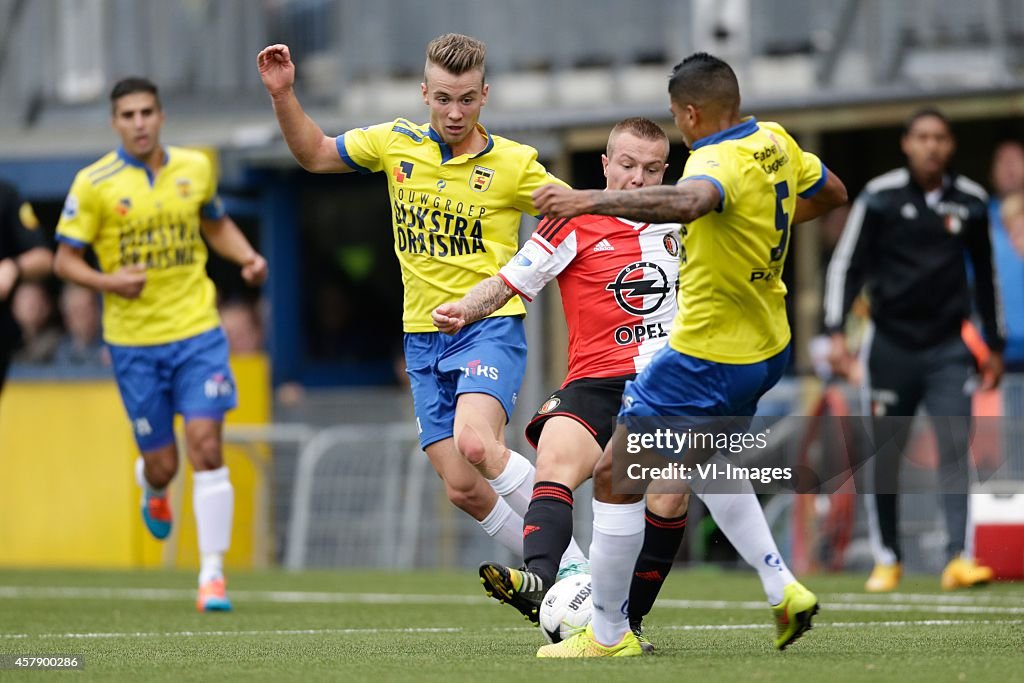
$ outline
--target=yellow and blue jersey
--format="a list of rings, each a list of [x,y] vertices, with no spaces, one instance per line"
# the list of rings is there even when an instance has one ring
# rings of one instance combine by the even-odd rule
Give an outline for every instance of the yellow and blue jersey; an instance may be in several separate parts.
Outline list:
[[[146,268],[146,284],[137,300],[105,293],[103,297],[103,336],[108,343],[126,346],[148,346],[183,340],[219,326],[219,319],[215,306],[215,287],[206,274],[207,250],[200,233],[200,218],[220,219],[224,214],[211,161],[201,152],[176,147],[166,147],[164,166],[154,176],[148,167],[119,148],[77,173],[65,203],[57,228],[57,239],[75,246],[92,245],[102,271],[110,274],[125,266],[137,264]]]
[[[492,136],[479,124],[478,129],[487,139],[486,147],[478,154],[453,156],[450,148],[429,125],[416,125],[403,118],[390,122],[348,131],[336,138],[338,153],[348,166],[363,173],[385,171],[391,200],[395,250],[401,266],[404,289],[403,327],[406,333],[437,332],[431,321],[431,310],[442,304],[459,299],[483,279],[495,275],[517,252],[521,213],[538,214],[531,197],[533,190],[556,181],[537,160],[537,150],[498,136]],[[525,307],[516,296],[492,316],[525,315]]]
[[[826,183],[827,171],[818,157],[802,150],[781,125],[748,118],[738,125],[695,142],[679,183],[694,179],[710,180],[720,191],[721,203],[716,209],[683,227],[678,313],[670,335],[670,345],[674,350],[700,359],[722,363],[747,364],[760,362],[779,354],[790,342],[782,274],[797,197],[811,197]]]

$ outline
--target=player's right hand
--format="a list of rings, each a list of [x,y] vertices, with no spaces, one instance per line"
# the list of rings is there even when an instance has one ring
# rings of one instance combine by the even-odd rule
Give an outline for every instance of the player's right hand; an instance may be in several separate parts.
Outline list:
[[[588,197],[588,192],[570,189],[558,184],[547,184],[534,191],[532,197],[535,206],[539,214],[551,218],[571,218],[589,213],[592,207]]]
[[[466,323],[465,316],[462,306],[457,303],[448,303],[437,307],[432,313],[432,320],[434,325],[438,328],[440,332],[451,335],[456,333],[464,327]]]
[[[289,47],[283,44],[274,44],[265,48],[258,54],[257,63],[262,82],[267,90],[272,95],[291,89],[295,79],[295,66],[291,59]]]
[[[106,291],[128,299],[136,299],[141,295],[146,281],[146,275],[144,266],[136,264],[123,267],[108,276]]]

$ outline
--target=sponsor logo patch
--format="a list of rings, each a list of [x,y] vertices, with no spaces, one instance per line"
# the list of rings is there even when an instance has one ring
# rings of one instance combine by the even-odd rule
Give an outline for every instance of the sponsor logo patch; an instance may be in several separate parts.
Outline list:
[[[411,178],[413,171],[414,163],[403,160],[400,164],[392,169],[392,174],[398,183],[404,183],[405,179]]]

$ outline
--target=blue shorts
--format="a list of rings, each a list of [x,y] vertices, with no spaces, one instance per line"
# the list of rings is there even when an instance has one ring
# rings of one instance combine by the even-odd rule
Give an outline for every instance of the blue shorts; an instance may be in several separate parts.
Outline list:
[[[513,411],[525,370],[527,350],[523,320],[517,316],[503,316],[481,320],[467,326],[453,336],[440,333],[406,333],[404,339],[406,370],[410,380],[421,448],[425,448],[434,443],[453,436],[455,408],[458,395],[469,393],[483,393],[494,397],[502,404],[508,420]]]
[[[228,361],[229,351],[225,333],[219,327],[186,339],[161,345],[141,346],[109,345],[116,380],[140,450],[144,452],[165,446],[174,441],[173,422],[176,413],[184,416],[186,420],[200,418],[223,419],[225,413],[237,406],[237,392]]]
[[[753,417],[756,411],[759,398],[778,382],[787,367],[790,353],[789,347],[767,360],[750,364],[727,364],[699,359],[679,352],[665,345],[633,382],[628,382],[623,394],[623,404],[619,414],[620,418],[685,416],[702,417]]]

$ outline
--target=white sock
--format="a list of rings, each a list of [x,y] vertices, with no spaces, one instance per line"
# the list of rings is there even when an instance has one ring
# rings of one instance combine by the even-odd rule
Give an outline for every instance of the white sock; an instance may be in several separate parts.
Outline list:
[[[495,491],[511,508],[521,518],[525,516],[532,498],[536,472],[534,465],[524,456],[513,450],[509,449],[509,459],[504,470],[494,479],[488,481]],[[586,562],[587,558],[573,537],[560,561],[560,567],[570,563]],[[517,556],[522,557],[521,549]]]
[[[693,481],[693,492],[704,503],[715,522],[745,561],[758,572],[769,604],[776,605],[782,602],[785,586],[796,580],[783,560],[769,529],[762,510],[752,486],[748,480],[731,480],[727,482],[712,481]],[[714,491],[728,489],[728,493]]]
[[[162,495],[166,490],[166,488],[158,489],[150,484],[145,477],[144,469],[145,465],[144,460],[141,456],[137,456],[135,463],[135,475],[137,483],[145,492],[158,495]]]
[[[591,554],[593,618],[591,623],[595,637],[599,643],[608,646],[618,644],[629,629],[628,618],[628,600],[633,570],[643,545],[644,533],[644,501],[623,505],[610,504],[593,500],[594,520]]]
[[[222,575],[222,556],[229,549],[231,537],[234,502],[234,493],[227,466],[215,470],[194,472],[193,477],[193,505],[196,519],[198,542],[202,563],[200,575],[200,583]]]
[[[509,454],[509,459],[503,471],[494,479],[489,481],[491,486],[511,507],[519,516],[525,516],[532,498],[536,470],[533,464],[522,455],[510,449]]]
[[[201,585],[206,582],[214,579],[223,577],[223,553],[216,552],[203,554],[201,558],[201,565],[199,577],[199,584]]]
[[[499,496],[495,506],[487,516],[478,522],[487,534],[493,538],[519,558],[523,558],[523,518],[513,510],[505,500]]]

